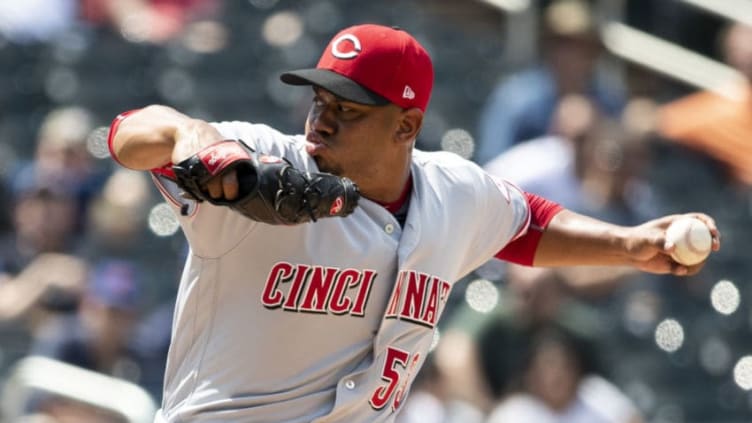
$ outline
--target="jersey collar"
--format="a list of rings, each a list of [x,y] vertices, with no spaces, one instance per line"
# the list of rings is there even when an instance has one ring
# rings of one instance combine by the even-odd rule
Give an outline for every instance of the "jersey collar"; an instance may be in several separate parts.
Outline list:
[[[412,174],[411,173],[408,179],[399,198],[393,202],[387,203],[377,202],[385,208],[391,213],[394,214],[400,211],[403,207],[407,201],[412,190],[413,182]]]

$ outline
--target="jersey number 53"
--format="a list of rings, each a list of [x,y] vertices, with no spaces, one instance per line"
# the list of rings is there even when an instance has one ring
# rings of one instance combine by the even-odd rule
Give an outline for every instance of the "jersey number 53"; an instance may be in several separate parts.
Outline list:
[[[393,399],[392,410],[398,409],[402,402],[405,392],[420,359],[420,353],[415,353],[410,359],[411,353],[394,347],[387,347],[385,359],[381,377],[386,383],[376,389],[369,400],[370,404],[374,409],[379,410],[383,408]],[[404,374],[397,368],[399,367],[403,368]]]

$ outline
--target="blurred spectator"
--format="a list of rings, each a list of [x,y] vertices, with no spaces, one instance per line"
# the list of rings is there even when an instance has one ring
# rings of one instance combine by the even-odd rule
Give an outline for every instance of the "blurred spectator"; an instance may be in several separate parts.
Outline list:
[[[483,320],[483,323],[476,336],[477,350],[477,356],[480,364],[481,372],[493,398],[493,403],[489,412],[494,408],[498,401],[513,392],[518,392],[523,389],[522,370],[529,359],[531,339],[525,329],[529,323],[512,317],[508,313],[491,314]]]
[[[71,192],[77,204],[76,214],[77,218],[82,218],[91,197],[100,187],[107,169],[97,163],[87,149],[87,139],[95,126],[93,114],[85,108],[72,106],[53,109],[45,117],[38,131],[33,160],[21,163],[15,171],[11,173],[10,180],[12,194],[17,196],[33,187],[43,186],[55,191]],[[77,226],[81,227],[82,221],[76,221]]]
[[[139,252],[143,245],[149,202],[152,198],[152,194],[147,176],[141,173],[121,168],[115,170],[105,181],[102,190],[96,193],[91,202],[86,220],[85,244],[83,248],[83,255],[95,260],[100,257],[129,257]]]
[[[593,215],[606,220],[626,225],[633,224],[658,214],[646,177],[650,164],[650,151],[646,134],[652,123],[645,120],[656,109],[648,99],[634,99],[629,102],[620,120],[603,117],[588,99],[579,95],[566,95],[559,103],[553,117],[551,135],[525,141],[500,154],[484,166],[485,170],[494,175],[511,181],[525,190],[551,199],[575,211]]]
[[[45,253],[37,255],[18,275],[6,276],[6,280],[0,280],[0,321],[13,320],[27,318],[28,329],[32,332],[46,321],[46,318],[57,313],[68,313],[75,310],[85,285],[87,266],[85,262],[74,256],[56,253]]]
[[[541,63],[506,78],[491,93],[481,115],[475,161],[482,165],[518,142],[542,136],[550,131],[555,109],[560,98],[569,94],[579,94],[591,99],[600,111],[612,116],[621,111],[624,101],[620,86],[612,81],[606,80],[598,70],[598,61],[604,54],[594,16],[587,2],[580,0],[556,0],[547,7],[542,15],[541,54]]]
[[[0,274],[5,274],[11,276],[20,273],[37,255],[48,252],[69,253],[75,249],[76,241],[76,228],[77,210],[75,198],[71,192],[66,191],[65,187],[55,186],[58,181],[50,180],[47,186],[43,185],[28,187],[24,187],[23,191],[17,191],[13,208],[13,218],[14,230],[0,239]]]
[[[397,416],[396,423],[448,423],[446,405],[447,399],[446,386],[446,382],[440,371],[436,365],[432,355],[429,355],[412,385],[410,395],[404,404],[403,408]]]
[[[77,22],[77,6],[78,0],[26,0],[22,1],[0,1],[0,35],[12,42],[21,44],[46,42],[52,40]]]
[[[180,35],[187,25],[200,18],[217,13],[220,4],[217,0],[80,0],[83,18],[94,24],[105,24],[110,25],[128,41],[161,44]]]
[[[560,101],[554,114],[551,134],[523,141],[494,157],[483,167],[491,174],[513,182],[523,189],[551,199],[567,207],[574,207],[583,203],[583,196],[578,168],[585,166],[576,161],[583,156],[577,153],[584,143],[580,142],[597,119],[596,113],[591,103],[584,97],[577,95],[567,95]],[[534,161],[537,166],[529,166]]]
[[[31,350],[32,354],[50,357],[80,367],[132,381],[137,381],[140,377],[140,369],[135,358],[128,347],[137,319],[142,300],[140,282],[136,268],[130,263],[118,260],[100,262],[91,272],[89,282],[76,315],[57,319],[38,331],[35,343]]]
[[[643,133],[635,131],[616,120],[601,119],[578,141],[575,154],[581,156],[574,159],[582,191],[580,203],[572,206],[578,211],[591,214],[605,220],[625,225],[637,224],[642,219],[658,216],[661,205],[653,195],[652,188],[647,178],[651,163],[649,140]],[[627,106],[627,110],[631,110],[631,106],[642,107],[641,100],[634,100]]]
[[[419,386],[418,390],[423,389],[423,393],[414,404],[409,398],[405,406],[408,416],[432,415],[437,417],[442,416],[441,423],[481,423],[492,402],[492,398],[486,387],[477,357],[477,345],[471,333],[464,328],[454,327],[449,327],[443,332],[435,349],[431,354],[432,368],[426,377],[432,382],[430,392]],[[442,402],[440,409],[437,401]],[[426,401],[427,397],[434,401]]]
[[[95,174],[84,143],[92,125],[90,115],[81,109],[65,108],[50,112],[39,129],[34,159],[20,164],[18,169],[12,174],[9,184],[12,207],[12,230],[0,237],[0,321],[12,321],[2,329],[13,332],[13,341],[6,344],[16,349],[26,345],[30,336],[51,317],[75,311],[85,284],[87,263],[74,255],[79,248],[81,211],[86,203],[86,192],[95,186]]]
[[[752,185],[752,101],[752,27],[739,23],[731,23],[721,35],[721,51],[724,61],[742,74],[745,79],[735,86],[725,87],[731,95],[723,95],[710,91],[700,91],[664,105],[660,112],[659,131],[663,136],[704,153],[726,166],[730,179],[748,186]]]
[[[509,370],[518,374],[511,377],[520,380],[520,388],[511,387],[488,417],[488,423],[524,422],[549,423],[636,423],[642,421],[639,412],[629,399],[607,380],[599,376],[593,348],[589,341],[558,324],[549,324],[542,327],[531,327],[526,330],[525,337],[529,343],[523,355],[525,362],[522,367]],[[496,348],[486,348],[483,360],[491,367],[498,356],[509,356],[509,346],[496,343]],[[490,342],[497,336],[510,337],[502,332],[508,329],[497,325],[482,334],[480,340],[481,345]]]
[[[608,372],[601,366],[598,348],[594,340],[603,338],[603,321],[594,310],[567,295],[558,273],[551,269],[536,269],[514,265],[507,277],[510,289],[504,291],[506,301],[482,319],[476,336],[482,372],[492,393],[497,400],[488,417],[487,423],[522,422],[551,423],[635,423],[641,421],[640,414],[635,405],[614,385],[603,376]],[[538,296],[531,298],[520,287],[526,280],[537,279],[546,289],[540,291]]]
[[[77,217],[75,200],[71,193],[57,190],[60,186],[50,187],[38,186],[23,188],[29,191],[17,192],[12,212],[14,227],[12,231],[0,237],[0,324],[0,338],[2,342],[2,358],[12,359],[26,352],[33,333],[49,319],[60,314],[70,313],[75,310],[85,285],[87,263],[71,254],[76,248],[75,222]]]
[[[157,406],[146,392],[135,384],[41,356],[32,356],[23,359],[13,366],[3,387],[0,397],[0,412],[4,422],[71,423],[151,423]]]

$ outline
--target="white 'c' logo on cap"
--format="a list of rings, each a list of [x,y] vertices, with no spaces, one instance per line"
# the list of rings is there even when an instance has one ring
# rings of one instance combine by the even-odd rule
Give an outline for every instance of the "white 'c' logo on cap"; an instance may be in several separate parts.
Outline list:
[[[331,54],[340,59],[351,59],[357,56],[361,50],[361,45],[359,39],[355,36],[351,34],[344,34],[332,42],[331,49]],[[345,41],[350,41],[353,45],[353,49],[349,51],[345,52],[340,50],[340,44]]]

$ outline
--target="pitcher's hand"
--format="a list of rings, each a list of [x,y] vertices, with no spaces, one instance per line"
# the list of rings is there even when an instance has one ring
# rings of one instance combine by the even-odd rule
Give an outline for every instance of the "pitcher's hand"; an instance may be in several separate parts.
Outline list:
[[[179,128],[175,134],[175,143],[172,154],[172,163],[179,163],[197,153],[207,147],[223,140],[222,136],[217,129],[205,121],[194,119],[189,124],[183,127]],[[233,170],[216,176],[208,181],[205,186],[201,187],[204,192],[213,199],[218,200],[233,200],[237,198],[239,190],[238,179],[235,171]]]
[[[717,252],[720,248],[720,234],[713,217],[700,213],[689,213],[683,215],[679,214],[666,216],[652,220],[631,229],[627,244],[627,249],[633,264],[637,268],[647,272],[659,274],[673,274],[681,276],[695,274],[701,270],[706,261],[692,266],[686,266],[676,262],[671,256],[675,246],[666,243],[666,230],[673,221],[681,217],[690,216],[702,220],[708,227],[712,236],[712,250]]]

